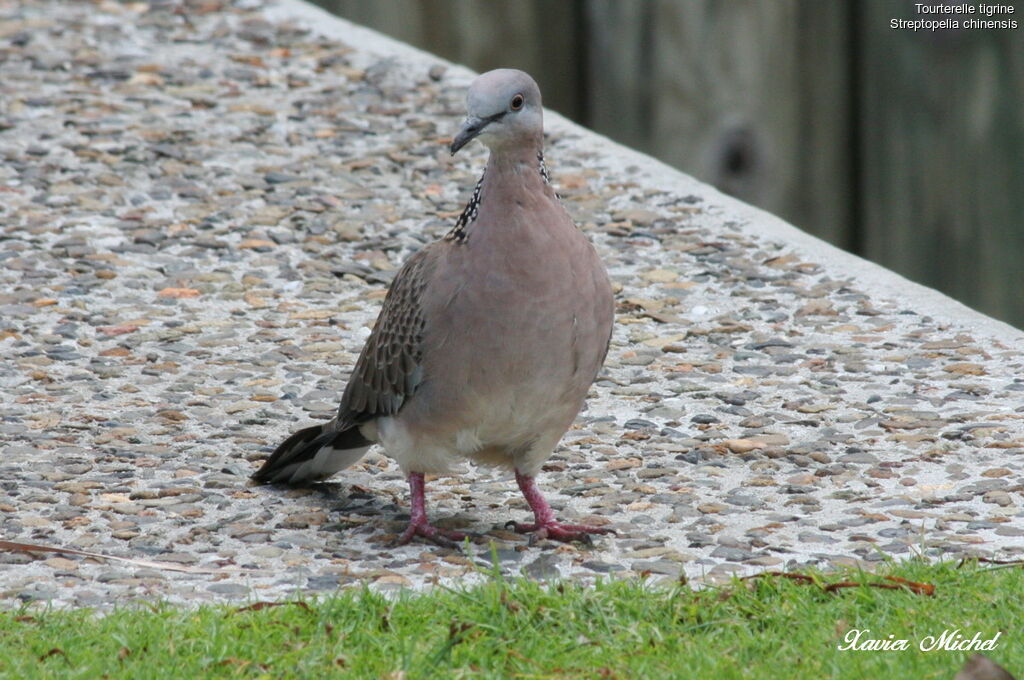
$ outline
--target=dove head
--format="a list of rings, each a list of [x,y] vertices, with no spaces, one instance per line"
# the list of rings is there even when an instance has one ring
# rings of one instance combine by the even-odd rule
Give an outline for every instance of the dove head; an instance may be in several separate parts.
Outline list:
[[[512,69],[497,69],[482,74],[471,83],[467,96],[467,117],[451,145],[451,154],[455,153],[473,139],[478,138],[493,151],[514,147],[541,148],[543,133],[541,94],[536,82],[525,72]]]

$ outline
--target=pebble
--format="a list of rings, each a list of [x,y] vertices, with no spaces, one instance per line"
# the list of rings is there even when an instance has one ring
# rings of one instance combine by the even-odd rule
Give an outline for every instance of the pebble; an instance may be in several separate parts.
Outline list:
[[[560,561],[556,553],[546,553],[541,555],[529,563],[524,569],[525,574],[531,578],[539,580],[556,579],[561,575],[558,565]]]
[[[681,564],[667,560],[654,560],[652,561],[638,561],[631,563],[630,568],[636,572],[648,572],[666,575],[673,577],[678,577],[682,570]]]
[[[877,464],[879,460],[878,456],[867,452],[860,451],[858,452],[849,453],[839,456],[838,461],[842,463],[865,464]]]
[[[626,568],[616,562],[606,562],[598,560],[590,560],[582,562],[581,566],[592,571],[600,573],[612,573],[624,570]]]
[[[999,490],[986,491],[982,498],[985,503],[995,504],[1004,507],[1009,507],[1014,505],[1014,502],[1010,494],[1005,491]]]
[[[209,592],[221,595],[229,596],[233,598],[246,597],[250,592],[250,588],[241,584],[224,582],[226,583],[215,583],[208,586],[207,589]]]
[[[719,546],[712,551],[710,555],[713,558],[717,558],[731,562],[742,562],[751,558],[752,554],[750,551],[739,548],[723,546]]]

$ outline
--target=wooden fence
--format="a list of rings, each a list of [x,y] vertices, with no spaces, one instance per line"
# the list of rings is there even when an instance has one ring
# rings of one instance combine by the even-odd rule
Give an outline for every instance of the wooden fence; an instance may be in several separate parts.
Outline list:
[[[509,65],[532,72],[543,89],[546,104],[591,128],[663,160],[738,197],[780,215],[799,227],[1024,328],[1024,90],[1024,2],[1009,2],[1015,11],[990,18],[1016,21],[1017,29],[908,30],[890,28],[891,19],[940,19],[950,15],[918,15],[912,0],[319,0],[328,10],[480,71]]]

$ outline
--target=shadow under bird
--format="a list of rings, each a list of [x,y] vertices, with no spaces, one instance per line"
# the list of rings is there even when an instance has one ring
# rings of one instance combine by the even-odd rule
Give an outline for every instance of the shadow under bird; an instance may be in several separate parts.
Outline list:
[[[409,258],[394,279],[342,397],[337,416],[325,423],[300,430],[283,442],[252,477],[259,482],[301,484],[322,480],[358,461],[372,444],[379,443],[407,475],[411,493],[411,520],[398,541],[407,544],[415,535],[444,546],[465,536],[429,523],[425,507],[424,474],[456,472],[464,461],[510,468],[535,517],[533,523],[515,523],[516,531],[563,541],[589,538],[589,534],[612,533],[608,528],[560,523],[534,481],[537,474],[575,418],[606,356],[613,323],[613,297],[605,268],[594,249],[559,202],[544,168],[541,94],[535,81],[523,71],[499,68],[474,79],[467,94],[467,118],[450,146],[453,154],[476,138],[491,149],[484,173],[451,232]]]

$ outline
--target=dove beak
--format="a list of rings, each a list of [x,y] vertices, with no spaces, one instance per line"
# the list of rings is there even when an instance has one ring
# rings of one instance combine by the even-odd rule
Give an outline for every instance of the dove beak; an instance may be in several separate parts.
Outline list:
[[[487,126],[505,116],[505,111],[491,116],[483,118],[475,116],[469,116],[464,122],[462,127],[451,143],[450,149],[452,156],[473,139],[480,135]]]

